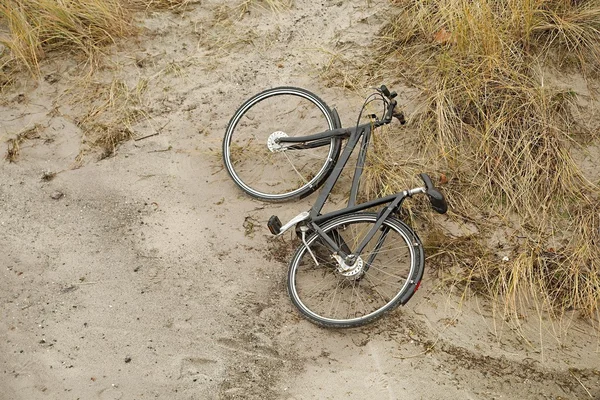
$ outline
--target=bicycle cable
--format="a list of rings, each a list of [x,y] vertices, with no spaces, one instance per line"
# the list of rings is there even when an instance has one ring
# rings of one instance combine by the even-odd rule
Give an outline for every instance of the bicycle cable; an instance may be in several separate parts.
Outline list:
[[[389,104],[389,103],[385,97],[379,92],[375,92],[371,94],[365,99],[365,100],[360,110],[356,124],[357,128],[360,124],[360,120],[364,111],[369,104],[376,101],[382,101],[384,106],[384,110],[382,115],[386,116],[385,115],[385,113]]]

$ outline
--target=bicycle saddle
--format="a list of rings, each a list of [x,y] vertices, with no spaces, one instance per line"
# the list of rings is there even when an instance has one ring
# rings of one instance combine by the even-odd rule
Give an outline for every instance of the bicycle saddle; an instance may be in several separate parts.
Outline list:
[[[424,182],[426,187],[426,192],[425,192],[429,199],[432,207],[435,211],[441,214],[445,214],[448,208],[447,203],[442,193],[434,187],[430,177],[426,173],[421,173],[420,176]]]

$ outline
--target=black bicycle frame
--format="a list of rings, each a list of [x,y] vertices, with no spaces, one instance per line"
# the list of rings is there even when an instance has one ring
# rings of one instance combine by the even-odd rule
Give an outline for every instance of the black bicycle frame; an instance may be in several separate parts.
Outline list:
[[[372,131],[387,122],[377,121],[356,126],[352,128],[341,128],[303,137],[283,137],[279,139],[279,143],[289,143],[288,149],[298,150],[317,147],[329,144],[332,137],[337,136],[349,139],[333,170],[325,182],[315,203],[309,212],[308,224],[324,241],[329,248],[351,264],[355,261],[356,255],[360,254],[382,225],[385,219],[395,210],[399,208],[406,197],[410,196],[408,190],[356,205],[360,180],[366,159],[366,153]],[[341,245],[334,240],[321,229],[319,225],[324,222],[338,216],[360,211],[386,203],[390,204],[380,211],[376,223],[352,254],[348,254],[343,250]],[[320,213],[359,141],[362,138],[349,197],[348,205],[346,208],[321,215]],[[383,241],[387,233],[385,229],[377,244]]]

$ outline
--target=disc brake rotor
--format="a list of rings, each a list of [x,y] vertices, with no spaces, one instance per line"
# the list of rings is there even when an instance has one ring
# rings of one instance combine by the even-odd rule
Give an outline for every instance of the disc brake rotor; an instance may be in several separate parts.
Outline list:
[[[338,272],[342,275],[346,277],[360,277],[364,267],[364,262],[360,256],[352,266],[348,266],[345,262],[342,261],[341,265],[338,266]]]
[[[276,139],[284,137],[288,137],[288,136],[285,132],[279,131],[275,131],[268,137],[267,141],[267,145],[268,149],[272,152],[279,152],[284,151],[285,147],[280,144],[276,142]]]

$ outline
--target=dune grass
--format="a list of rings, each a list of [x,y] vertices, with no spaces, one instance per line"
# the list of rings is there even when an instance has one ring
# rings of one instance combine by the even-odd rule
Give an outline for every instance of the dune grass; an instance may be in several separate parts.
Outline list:
[[[67,50],[82,54],[92,63],[102,46],[114,42],[117,38],[132,34],[135,30],[131,22],[131,15],[119,0],[74,0],[70,1],[40,0],[5,0],[0,3],[0,19],[6,22],[8,29],[7,36],[2,37],[2,43],[9,49],[15,61],[26,68],[34,75],[38,75],[40,62],[50,50]]]
[[[10,58],[16,65],[26,68],[36,77],[39,73],[40,62],[45,58],[47,53],[53,51],[68,51],[84,56],[84,60],[92,66],[96,65],[100,53],[107,44],[112,44],[120,38],[135,34],[137,30],[133,23],[133,12],[142,9],[172,9],[181,8],[191,3],[193,0],[70,0],[66,1],[46,0],[1,0],[0,5],[0,23],[6,24],[7,32],[0,32],[0,42],[10,50]]]
[[[392,2],[397,13],[383,30],[377,42],[379,55],[362,75],[378,77],[394,73],[422,91],[422,102],[409,127],[420,139],[418,160],[432,160],[426,166],[448,183],[443,187],[451,207],[450,218],[475,224],[478,232],[465,239],[440,228],[429,242],[432,261],[444,268],[462,267],[462,282],[503,302],[505,313],[517,317],[531,301],[558,315],[573,308],[588,316],[598,317],[600,305],[600,243],[598,207],[600,203],[599,182],[588,182],[571,156],[570,149],[581,148],[598,139],[596,132],[588,129],[578,110],[577,94],[573,89],[552,85],[549,74],[577,73],[596,80],[600,69],[600,1],[467,0],[400,0]],[[370,158],[373,173],[365,174],[370,192],[379,195],[404,189],[409,178],[391,163],[402,164],[406,156],[399,152],[386,154],[379,151],[380,156]],[[381,181],[381,170],[392,176]]]

